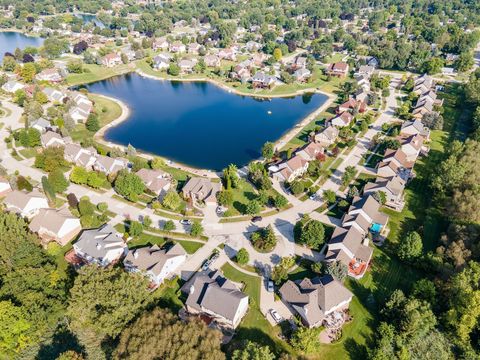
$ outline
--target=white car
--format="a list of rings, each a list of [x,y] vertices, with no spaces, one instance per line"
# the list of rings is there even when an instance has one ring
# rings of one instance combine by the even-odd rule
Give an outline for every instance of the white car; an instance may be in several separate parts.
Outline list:
[[[182,219],[178,222],[180,222],[180,224],[185,225],[192,225],[192,221],[188,219]]]
[[[279,323],[283,321],[283,318],[279,315],[277,311],[273,309],[270,309],[269,312],[272,317],[276,323]]]
[[[273,281],[269,280],[267,284],[267,291],[270,292],[274,292],[274,285]]]
[[[318,195],[315,193],[316,194],[312,194],[309,198],[311,200],[317,200]]]

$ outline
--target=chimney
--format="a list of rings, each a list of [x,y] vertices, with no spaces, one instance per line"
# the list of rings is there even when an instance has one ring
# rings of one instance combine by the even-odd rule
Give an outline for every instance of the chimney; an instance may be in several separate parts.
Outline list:
[[[102,247],[100,243],[97,242],[96,247],[97,249],[101,249],[101,247]]]
[[[189,293],[192,294],[194,293],[195,289],[193,285],[191,285],[189,289]]]
[[[139,253],[138,255],[138,251],[135,250],[133,254],[133,255],[135,259],[138,259]]]

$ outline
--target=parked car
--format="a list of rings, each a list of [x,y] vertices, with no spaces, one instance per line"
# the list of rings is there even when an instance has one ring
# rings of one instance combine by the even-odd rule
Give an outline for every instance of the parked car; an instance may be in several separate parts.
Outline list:
[[[276,323],[279,323],[283,321],[283,318],[279,315],[277,311],[273,309],[270,309],[269,312],[272,317]]]
[[[264,219],[260,216],[256,216],[252,217],[251,221],[254,222],[259,222],[263,220]]]
[[[212,262],[219,258],[220,254],[216,252],[216,253],[213,254],[210,259],[210,262]]]
[[[314,194],[310,195],[309,199],[312,200],[317,200],[318,196],[315,192]]]
[[[209,267],[211,263],[211,261],[207,259],[207,261],[206,259],[202,265],[201,269],[202,271],[206,271]]]
[[[269,280],[267,284],[267,291],[270,292],[274,292],[274,282],[271,280]]]
[[[180,224],[185,225],[192,225],[192,221],[188,219],[182,219],[178,222],[180,222]]]

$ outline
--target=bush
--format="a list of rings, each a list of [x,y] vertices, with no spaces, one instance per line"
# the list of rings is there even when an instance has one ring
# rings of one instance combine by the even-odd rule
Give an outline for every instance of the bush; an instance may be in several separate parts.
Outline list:
[[[249,255],[248,251],[244,248],[242,248],[237,252],[236,257],[236,262],[241,265],[244,265],[248,263],[249,259]]]
[[[298,181],[293,181],[290,187],[290,188],[292,192],[294,195],[298,195],[304,192],[305,190],[304,184],[302,182]]]
[[[142,234],[143,230],[143,226],[140,222],[136,221],[131,221],[129,224],[128,232],[130,236],[137,237]]]
[[[78,209],[81,216],[86,216],[93,215],[95,212],[95,207],[90,201],[88,198],[82,198],[79,203],[78,205]]]
[[[203,227],[199,221],[194,221],[191,227],[190,234],[195,237],[200,236],[202,235],[204,230]]]
[[[175,223],[171,220],[167,220],[164,225],[163,230],[166,231],[172,231],[176,229]]]
[[[97,204],[97,207],[99,211],[103,213],[104,212],[108,210],[108,204],[104,202],[101,202]]]
[[[53,190],[57,193],[62,193],[67,190],[69,183],[68,181],[61,170],[57,168],[51,172],[50,172],[48,176],[48,180],[51,185]]]

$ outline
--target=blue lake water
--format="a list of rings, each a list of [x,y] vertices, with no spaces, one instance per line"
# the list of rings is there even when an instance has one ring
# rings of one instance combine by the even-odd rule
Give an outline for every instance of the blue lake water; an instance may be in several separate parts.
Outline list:
[[[28,36],[18,32],[0,32],[0,60],[3,59],[5,52],[14,53],[15,49],[18,48],[23,49],[30,46],[37,47],[43,44],[44,39],[39,37],[34,37]]]
[[[220,170],[232,163],[241,166],[260,156],[262,145],[267,141],[275,141],[327,100],[327,96],[320,94],[312,94],[288,98],[276,98],[269,100],[261,100],[250,97],[233,94],[207,82],[173,82],[144,78],[137,74],[129,74],[86,85],[89,91],[117,98],[125,102],[131,108],[131,115],[127,120],[106,132],[105,138],[110,141],[124,145],[132,144],[135,148],[195,167],[216,170]]]

